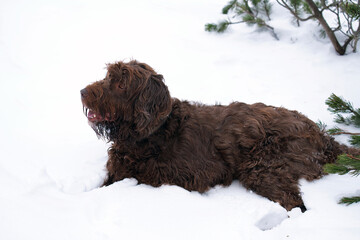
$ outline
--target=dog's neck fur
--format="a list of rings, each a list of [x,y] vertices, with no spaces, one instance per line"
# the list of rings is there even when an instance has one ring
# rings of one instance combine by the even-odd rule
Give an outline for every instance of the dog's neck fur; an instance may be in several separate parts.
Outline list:
[[[171,111],[167,115],[161,119],[158,124],[149,129],[147,136],[143,136],[139,137],[139,133],[135,130],[135,126],[129,122],[123,121],[121,118],[114,122],[105,122],[96,124],[93,128],[96,133],[99,137],[111,142],[118,144],[131,143],[132,145],[146,141],[148,141],[153,138],[157,139],[162,138],[167,139],[166,135],[173,136],[178,129],[181,121],[179,118],[179,111],[181,111],[181,102],[177,99],[173,99]]]

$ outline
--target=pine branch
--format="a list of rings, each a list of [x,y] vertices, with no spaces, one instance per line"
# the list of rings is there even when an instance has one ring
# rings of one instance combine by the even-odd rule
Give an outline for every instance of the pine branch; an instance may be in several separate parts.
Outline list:
[[[269,25],[262,19],[255,14],[253,10],[249,7],[248,2],[247,0],[244,0],[244,4],[246,4],[241,8],[243,12],[247,14],[243,17],[243,21],[250,24],[256,24],[260,27],[264,27],[268,29],[271,33],[273,37],[277,40],[279,40],[279,39],[273,27]]]
[[[356,136],[351,136],[351,139],[349,141],[351,145],[355,146],[360,147],[360,136],[358,135]]]
[[[337,127],[327,130],[327,133],[330,135],[343,135],[341,134],[350,135],[360,135],[360,133],[354,133],[345,131]]]
[[[346,197],[342,198],[339,202],[340,204],[344,204],[349,205],[355,203],[360,202],[360,196],[356,196],[358,197]]]
[[[222,12],[222,14],[228,14],[229,12],[229,10],[234,9],[237,3],[237,0],[234,0],[230,1],[227,5],[223,7]]]
[[[338,123],[347,125],[351,125],[351,121],[349,117],[344,117],[344,116],[340,114],[336,114],[335,118],[334,119],[335,122]]]
[[[358,20],[360,17],[360,10],[359,3],[353,3],[350,1],[346,1],[346,3],[343,3],[342,6],[345,12],[352,18],[356,20]]]
[[[264,11],[269,21],[271,21],[270,15],[271,13],[272,8],[272,4],[268,2],[270,1],[268,0],[264,0],[264,4],[263,5]]]
[[[311,15],[306,18],[299,17],[301,16],[289,6],[286,2],[287,1],[281,0],[276,0],[278,4],[287,9],[297,20],[302,21],[307,21],[311,19],[314,19],[315,17],[315,15]]]
[[[360,161],[360,157],[356,157],[349,154],[346,154],[347,157],[355,160]],[[358,167],[360,168],[360,164]]]
[[[351,103],[347,101],[346,101],[340,97],[339,97],[334,94],[332,94],[326,101],[325,103],[329,106],[328,110],[333,113],[352,113],[358,115],[358,114],[354,109]]]
[[[325,172],[333,174],[337,173],[338,174],[343,175],[349,173],[353,175],[354,176],[358,176],[360,173],[360,160],[359,156],[356,157],[349,154],[341,154],[343,155],[339,155],[337,160],[335,164],[325,164],[324,169]]]
[[[332,94],[325,102],[328,106],[328,110],[336,115],[334,119],[335,122],[348,125],[353,125],[356,127],[360,127],[360,109],[355,109],[350,102],[343,99],[343,98],[339,97],[334,94]],[[350,114],[350,116],[345,117],[339,113],[343,113]],[[356,135],[360,135],[358,134],[353,134]]]
[[[225,20],[221,22],[220,22],[217,24],[209,23],[211,24],[206,24],[205,27],[205,31],[212,32],[216,32],[221,33],[225,32],[230,24],[234,24],[233,23],[226,20]]]
[[[234,14],[229,19],[221,22],[217,24],[211,23],[205,25],[205,31],[222,33],[226,31],[230,25],[241,23],[245,23],[251,25],[256,25],[260,28],[262,28],[270,31],[271,35],[277,40],[279,39],[275,32],[273,27],[269,25],[266,19],[270,20],[271,7],[273,6],[269,2],[269,0],[231,0],[222,8],[222,13],[227,15]],[[241,21],[232,21],[232,19],[239,18],[240,16]]]
[[[330,135],[339,135],[343,134],[344,131],[341,129],[337,127],[335,127],[331,129],[326,130],[328,131],[326,132]]]
[[[347,168],[346,167],[334,164],[325,164],[324,166],[324,170],[326,173],[333,174],[338,174],[343,175],[347,174],[350,170]]]

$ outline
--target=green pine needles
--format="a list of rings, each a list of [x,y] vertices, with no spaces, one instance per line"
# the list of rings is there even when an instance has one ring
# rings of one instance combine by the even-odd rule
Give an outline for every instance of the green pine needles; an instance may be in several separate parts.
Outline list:
[[[360,109],[355,109],[351,103],[336,95],[332,94],[325,102],[328,106],[328,110],[334,114],[336,114],[335,121],[337,123],[355,127],[360,129]],[[349,154],[341,154],[338,158],[335,164],[326,164],[324,167],[324,171],[331,174],[338,174],[342,175],[346,174],[350,174],[354,176],[360,176],[360,156],[353,156]],[[338,135],[343,134],[350,135],[349,143],[355,147],[360,147],[360,133],[354,133],[346,131],[338,127],[330,129],[326,131],[331,135]],[[353,203],[360,202],[360,195],[355,197],[345,197],[341,199],[339,203],[348,205]]]
[[[339,175],[350,174],[356,176],[360,175],[360,158],[358,158],[348,154],[341,154],[343,155],[339,155],[336,164],[326,164],[324,167],[325,172],[332,174],[341,174]]]
[[[349,126],[353,126],[360,129],[360,108],[356,109],[353,106],[350,102],[343,99],[343,98],[339,97],[333,94],[325,102],[328,106],[328,110],[335,115],[334,121],[337,123],[342,124]],[[360,133],[352,133],[344,130],[338,127],[328,130],[328,134],[335,135],[345,134],[350,135],[350,141],[349,139],[350,144],[356,147],[360,147]]]
[[[245,23],[250,26],[257,26],[259,30],[265,30],[269,31],[275,39],[279,40],[279,39],[275,32],[273,27],[268,24],[271,19],[270,17],[272,5],[268,0],[231,0],[228,4],[224,6],[222,10],[222,14],[228,15],[228,19],[221,21],[217,24],[211,23],[205,25],[205,30],[211,32],[215,32],[222,33],[226,31],[230,25],[235,24],[241,23]]]
[[[341,1],[341,5],[340,7],[344,9],[345,13],[346,11],[348,15],[355,20],[359,20],[360,16],[360,11],[359,2],[356,3],[355,1],[348,0],[346,1]]]
[[[339,202],[339,203],[349,205],[355,203],[360,202],[360,197],[346,197],[342,198]]]

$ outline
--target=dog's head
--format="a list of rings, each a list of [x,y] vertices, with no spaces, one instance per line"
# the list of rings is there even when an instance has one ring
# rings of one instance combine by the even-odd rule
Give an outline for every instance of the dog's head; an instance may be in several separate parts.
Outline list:
[[[163,83],[163,75],[157,74],[149,65],[135,61],[126,62],[119,62],[107,65],[107,73],[105,78],[92,84],[81,90],[81,99],[83,104],[84,110],[90,124],[97,134],[111,141],[116,139],[132,137],[139,140],[145,138],[154,132],[165,120],[171,111],[171,98],[167,86]]]

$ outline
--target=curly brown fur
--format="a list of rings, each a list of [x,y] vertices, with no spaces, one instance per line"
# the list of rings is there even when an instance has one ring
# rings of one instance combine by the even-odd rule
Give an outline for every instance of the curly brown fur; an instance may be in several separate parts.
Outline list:
[[[108,185],[125,178],[135,178],[140,182],[157,187],[163,184],[178,185],[188,190],[203,192],[218,184],[229,185],[236,179],[249,189],[280,204],[288,210],[298,206],[304,211],[305,207],[300,194],[298,181],[301,177],[310,180],[317,179],[323,175],[323,164],[334,162],[338,154],[349,150],[344,146],[339,144],[320,130],[316,124],[298,112],[257,103],[251,105],[235,102],[227,106],[218,105],[210,106],[182,101],[171,97],[162,77],[146,64],[135,61],[119,62],[107,66],[107,76],[102,80],[94,83],[81,90],[82,102],[90,124],[98,136],[113,143],[108,151],[109,157],[107,164],[108,175],[104,185]]]

